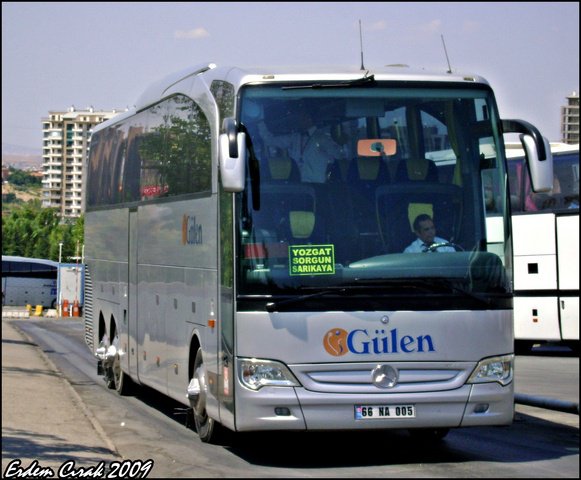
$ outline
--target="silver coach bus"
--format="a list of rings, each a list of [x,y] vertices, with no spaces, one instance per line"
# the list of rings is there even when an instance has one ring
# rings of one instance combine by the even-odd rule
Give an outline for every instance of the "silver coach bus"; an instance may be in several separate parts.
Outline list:
[[[86,339],[109,386],[124,395],[134,383],[148,385],[191,407],[199,438],[210,443],[220,431],[368,429],[409,429],[411,433],[436,439],[456,427],[511,424],[513,416],[513,328],[512,255],[503,133],[520,132],[537,192],[551,189],[552,158],[545,139],[526,121],[500,119],[492,90],[484,79],[471,75],[414,73],[397,67],[364,72],[351,68],[340,70],[243,69],[204,64],[166,79],[145,90],[134,109],[94,128],[86,174],[86,252],[85,315]],[[416,253],[403,253],[416,238],[412,225],[421,213],[434,220],[438,237]],[[494,211],[488,209],[485,184],[499,196]],[[447,161],[436,161],[443,150]]]

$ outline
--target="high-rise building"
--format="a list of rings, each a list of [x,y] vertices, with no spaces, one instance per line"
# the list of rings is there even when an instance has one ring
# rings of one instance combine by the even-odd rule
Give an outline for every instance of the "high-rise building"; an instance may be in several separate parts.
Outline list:
[[[579,144],[579,96],[577,92],[573,90],[572,94],[566,97],[568,104],[561,107],[561,124],[562,142],[568,144]]]
[[[74,218],[81,216],[82,183],[83,166],[86,162],[91,132],[94,126],[119,114],[120,110],[98,111],[91,107],[84,110],[78,110],[73,106],[66,111],[49,111],[49,116],[42,119],[43,135],[43,153],[42,207],[58,208],[62,218]]]

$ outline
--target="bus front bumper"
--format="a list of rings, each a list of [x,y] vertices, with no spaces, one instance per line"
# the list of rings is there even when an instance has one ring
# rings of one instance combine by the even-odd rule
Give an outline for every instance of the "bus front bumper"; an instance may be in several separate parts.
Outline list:
[[[497,383],[469,384],[453,390],[408,394],[333,394],[308,391],[303,388],[279,387],[265,387],[257,391],[251,391],[238,385],[236,405],[236,431],[284,430],[355,430],[378,429],[443,428],[475,426],[508,425],[512,423],[514,412],[514,382],[504,387]],[[413,406],[415,417],[360,419],[356,419],[355,408],[363,406]]]

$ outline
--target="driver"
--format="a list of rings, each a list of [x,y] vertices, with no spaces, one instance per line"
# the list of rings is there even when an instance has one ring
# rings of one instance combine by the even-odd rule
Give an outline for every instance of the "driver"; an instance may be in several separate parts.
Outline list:
[[[412,242],[409,246],[405,248],[404,253],[418,253],[430,251],[430,247],[432,247],[431,251],[446,252],[455,252],[454,248],[450,246],[448,241],[440,237],[436,237],[436,229],[432,218],[426,214],[420,214],[415,219],[413,223],[413,229],[418,238]],[[439,244],[446,244],[446,246],[434,247]]]

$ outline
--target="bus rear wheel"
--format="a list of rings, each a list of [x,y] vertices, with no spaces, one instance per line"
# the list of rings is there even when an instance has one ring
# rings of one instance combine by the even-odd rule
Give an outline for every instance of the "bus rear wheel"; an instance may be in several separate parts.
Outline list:
[[[207,372],[203,360],[202,349],[198,348],[195,358],[193,372],[188,389],[188,395],[192,407],[195,426],[197,432],[202,442],[209,443],[215,441],[218,433],[219,425],[208,415],[206,410],[208,390],[207,379]]]
[[[121,368],[121,358],[119,352],[119,338],[116,332],[113,342],[113,345],[116,349],[116,353],[111,368],[112,384],[111,388],[115,389],[119,395],[125,396],[131,394],[133,390],[133,383],[131,379]]]
[[[118,334],[114,332],[113,342],[111,344],[115,352],[114,356],[107,358],[103,363],[103,373],[106,385],[110,389],[116,390],[118,394],[123,396],[131,394],[133,389],[133,383],[129,376],[124,373],[121,367],[121,359],[119,351],[119,339]],[[104,333],[100,345],[109,351],[109,337]]]

